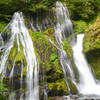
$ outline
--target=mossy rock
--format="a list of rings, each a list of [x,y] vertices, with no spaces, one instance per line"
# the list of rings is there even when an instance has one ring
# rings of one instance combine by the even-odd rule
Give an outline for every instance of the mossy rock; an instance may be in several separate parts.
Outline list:
[[[52,28],[48,28],[48,29],[44,31],[44,35],[45,34],[49,36],[54,36],[54,27],[50,27]]]
[[[100,68],[100,55],[99,57],[100,53],[100,16],[98,16],[96,20],[90,25],[87,33],[85,33],[84,42],[84,52],[86,55],[87,60],[90,65],[92,68],[95,74],[97,79],[100,79],[100,70],[99,72]]]
[[[66,41],[64,41],[64,44],[63,49],[66,51],[72,61],[73,53],[72,48],[70,44]]]
[[[100,48],[100,16],[98,17],[97,17],[96,21],[90,26],[89,27],[88,31],[85,35],[84,40],[84,52],[88,52],[88,51]]]
[[[94,74],[95,74],[97,79],[100,79],[100,49],[97,49],[89,51],[86,53],[86,57],[88,62],[91,66],[94,72]]]
[[[16,38],[14,44],[14,45],[12,49],[11,50],[9,57],[9,60],[10,64],[8,64],[8,69],[10,72],[14,63],[14,59],[15,61],[15,65],[13,66],[18,68],[18,70],[21,70],[21,66],[22,64],[21,60],[23,60],[24,69],[23,70],[23,74],[25,77],[27,69],[27,64],[26,59],[24,55],[24,54],[23,48],[20,40],[20,51],[18,51],[18,46],[16,40]]]
[[[64,79],[60,80],[59,80],[54,83],[48,83],[49,91],[48,96],[52,97],[56,96],[60,96],[67,95],[68,94],[68,90]]]
[[[3,22],[5,21],[0,21],[0,33],[1,33],[7,24],[8,23]]]
[[[69,77],[67,79],[71,93],[73,94],[77,94],[78,90],[77,92],[77,89],[75,85]]]
[[[52,7],[54,18],[54,24],[56,22],[56,18],[55,11],[55,7]]]
[[[80,21],[74,21],[74,25],[75,25],[74,29],[74,33],[77,34],[84,33],[88,30],[88,26],[86,22],[82,20],[78,20]]]

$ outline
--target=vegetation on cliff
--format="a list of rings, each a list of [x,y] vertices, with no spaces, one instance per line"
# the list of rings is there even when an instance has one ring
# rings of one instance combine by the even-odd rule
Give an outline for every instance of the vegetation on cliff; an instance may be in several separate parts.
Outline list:
[[[92,67],[95,73],[96,73],[96,76],[99,80],[100,78],[100,70],[99,72],[100,66],[100,14],[93,22],[89,27],[87,32],[85,33],[84,44],[84,51],[86,54],[87,59],[89,63]]]
[[[11,18],[14,12],[19,11],[21,11],[25,13],[23,14],[31,15],[35,14],[36,15],[38,14],[39,15],[44,11],[48,11],[50,7],[51,8],[56,6],[55,5],[56,0],[1,0],[0,3],[0,19],[5,21],[6,22],[10,21]],[[96,16],[100,9],[100,1],[98,0],[59,0],[57,1],[63,2],[67,5],[70,11],[71,16],[73,20],[81,20],[79,19],[89,21],[93,19],[94,17],[95,16]]]
[[[43,88],[44,83],[46,85],[47,85],[49,90],[48,91],[48,95],[50,99],[50,97],[61,96],[66,95],[68,94],[68,90],[66,85],[63,72],[60,62],[57,49],[51,44],[50,43],[48,40],[48,37],[46,36],[48,33],[49,38],[55,43],[54,33],[52,33],[50,32],[54,29],[50,28],[48,29],[43,33],[41,32],[32,32],[30,29],[30,33],[32,38],[34,42],[34,46],[36,47],[36,51],[39,53],[40,61],[41,73],[43,79],[44,76],[44,80],[41,80],[40,82],[40,86]],[[71,86],[70,84],[71,92],[73,93],[77,93],[76,87],[74,85],[70,80]],[[40,91],[40,95],[42,95],[42,91],[41,93],[42,90]],[[49,32],[46,31],[50,30],[49,31]],[[71,88],[72,87],[74,88]]]
[[[66,3],[70,11],[72,19],[75,20],[81,20],[79,19],[87,21],[88,22],[92,20],[93,20],[94,16],[96,16],[100,9],[100,1],[98,0],[66,0]]]

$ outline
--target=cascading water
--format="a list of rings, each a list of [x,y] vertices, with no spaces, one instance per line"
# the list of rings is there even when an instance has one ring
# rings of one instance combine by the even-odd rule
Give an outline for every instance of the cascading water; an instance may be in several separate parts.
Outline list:
[[[70,91],[70,87],[69,89],[68,83],[66,79],[67,75],[66,77],[67,74],[70,75],[71,80],[75,83],[74,78],[74,72],[73,72],[71,63],[69,58],[66,52],[64,51],[63,46],[63,41],[67,40],[65,38],[74,32],[72,32],[73,30],[72,24],[69,18],[69,14],[68,10],[61,2],[57,2],[56,5],[56,11],[55,9],[56,15],[56,19],[55,34],[56,40],[59,45],[60,48],[59,52],[59,56],[60,60],[63,70],[66,83],[68,87],[69,93]]]
[[[56,23],[57,21],[56,26],[56,30],[58,31],[55,31],[56,38],[57,42],[59,42],[61,46],[61,43],[64,37],[65,40],[65,36],[66,37],[72,34],[73,32],[73,26],[71,21],[69,17],[69,15],[68,8],[60,2],[57,2],[56,5],[56,11],[55,9],[56,17]]]
[[[24,20],[22,13],[15,13],[12,20],[7,28],[9,28],[11,31],[11,37],[8,42],[9,45],[6,48],[2,56],[1,55],[0,68],[0,73],[2,73],[3,78],[7,68],[6,66],[7,62],[10,52],[14,45],[14,43],[17,39],[17,47],[18,47],[16,55],[17,57],[17,53],[20,52],[21,52],[20,47],[20,42],[23,47],[24,55],[26,59],[27,65],[26,83],[27,87],[26,91],[26,95],[25,100],[39,100],[39,88],[38,81],[39,83],[38,78],[38,65],[37,58],[35,54],[35,50],[34,49],[32,40],[30,36],[27,28],[25,27]],[[15,61],[16,63],[16,57],[15,57],[12,69],[10,75],[9,79],[10,78],[13,77],[14,71]],[[10,100],[14,100],[15,99],[10,97]],[[23,65],[21,67],[23,73]],[[21,74],[21,78],[23,78],[22,72]],[[19,99],[22,100],[22,97]]]
[[[100,95],[100,83],[96,83],[96,81],[93,75],[89,65],[88,64],[82,51],[83,51],[83,42],[84,34],[81,34],[77,36],[77,41],[75,45],[73,47],[74,54],[73,55],[74,61],[78,70],[79,74],[80,83],[78,84],[79,88],[78,88],[80,93],[86,95]]]

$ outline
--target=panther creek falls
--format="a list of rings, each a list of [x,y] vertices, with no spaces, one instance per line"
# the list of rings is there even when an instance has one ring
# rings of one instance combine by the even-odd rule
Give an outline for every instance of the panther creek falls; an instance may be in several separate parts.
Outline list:
[[[82,34],[76,35],[73,30],[73,24],[70,17],[69,11],[65,4],[61,2],[56,2],[55,6],[54,8],[49,10],[49,13],[47,17],[44,16],[39,16],[35,12],[35,18],[31,14],[31,17],[24,15],[24,11],[23,13],[19,11],[14,13],[11,20],[8,25],[4,28],[0,34],[0,86],[1,90],[0,91],[2,95],[2,99],[1,97],[0,100],[93,100],[100,99],[100,81],[95,77],[95,73],[92,68],[90,64],[89,64],[83,51],[84,49],[83,43],[84,35],[85,34]],[[68,40],[71,36],[70,42],[68,42]]]

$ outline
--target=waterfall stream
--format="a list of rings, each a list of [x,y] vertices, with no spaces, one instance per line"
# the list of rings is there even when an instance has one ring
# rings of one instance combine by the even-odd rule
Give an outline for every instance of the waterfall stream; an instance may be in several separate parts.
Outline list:
[[[3,77],[5,73],[2,72],[5,72],[7,67],[6,66],[7,61],[11,50],[13,48],[15,40],[17,43],[17,47],[18,47],[17,51],[13,64],[12,70],[11,70],[9,78],[12,78],[14,74],[14,65],[15,67],[16,57],[18,52],[22,52],[20,50],[20,42],[23,47],[24,55],[26,59],[27,65],[26,83],[27,87],[26,91],[26,95],[25,100],[39,100],[39,89],[38,80],[39,82],[38,77],[38,67],[39,69],[38,65],[37,58],[35,54],[35,50],[34,49],[32,40],[30,36],[27,28],[25,27],[24,20],[22,13],[17,13],[19,12],[15,13],[12,20],[9,25],[9,29],[11,30],[11,37],[9,41],[8,40],[8,44],[9,44],[7,48],[4,52],[3,56],[1,58],[0,65],[1,69],[0,67],[0,73],[4,73],[2,75]],[[21,74],[21,80],[23,80],[23,64],[22,62],[21,71],[22,69]],[[10,96],[10,100],[14,100],[14,98]],[[20,100],[22,100],[22,97],[20,97]],[[22,83],[21,81],[21,85],[22,87]]]
[[[73,47],[74,54],[73,55],[74,61],[78,70],[79,74],[79,78],[80,82],[78,85],[79,85],[79,91],[81,94],[88,95],[100,95],[100,83],[96,83],[96,81],[93,75],[89,65],[88,64],[85,57],[83,53],[83,42],[84,34],[81,34],[77,36],[77,41],[75,45]]]
[[[68,10],[62,3],[58,2],[56,4],[56,20],[57,20],[55,28],[55,34],[56,40],[59,45],[59,47],[62,49],[58,50],[59,52],[60,61],[63,69],[65,80],[67,84],[68,87],[68,83],[66,79],[66,73],[69,73],[70,75],[70,77],[72,81],[76,86],[80,94],[87,95],[100,95],[100,83],[96,83],[96,80],[93,75],[89,65],[88,64],[86,60],[82,51],[83,49],[83,41],[84,35],[82,34],[83,35],[78,35],[77,38],[77,43],[73,46],[72,47],[72,48],[74,52],[73,56],[74,60],[74,62],[79,73],[79,79],[80,83],[75,82],[74,78],[74,74],[71,63],[70,64],[70,60],[67,54],[63,49],[63,41],[65,41],[65,38],[71,34],[72,32],[73,34],[73,29],[72,24],[69,18],[69,15]],[[70,87],[69,90],[70,92]]]
[[[63,46],[63,41],[67,40],[66,39],[66,36],[68,36],[74,32],[72,32],[73,30],[72,23],[69,18],[69,13],[67,7],[62,4],[61,2],[57,2],[56,5],[56,11],[55,9],[56,15],[56,21],[57,19],[55,29],[55,34],[56,40],[59,45],[60,49],[61,48],[58,52],[59,54],[60,62],[62,66],[64,74],[65,81],[68,87],[69,93],[70,91],[69,85],[66,79],[68,77],[67,75],[69,72],[70,77],[73,82],[74,83],[75,83],[74,78],[74,73],[72,67],[71,62],[66,52],[64,51]]]

